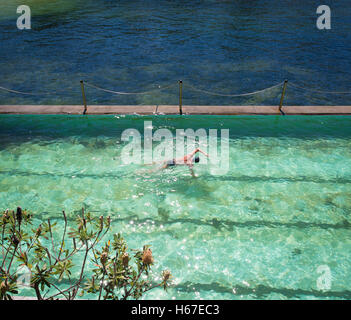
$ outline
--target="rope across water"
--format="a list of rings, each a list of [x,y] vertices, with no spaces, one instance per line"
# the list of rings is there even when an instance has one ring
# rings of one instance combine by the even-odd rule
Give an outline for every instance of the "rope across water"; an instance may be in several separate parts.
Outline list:
[[[43,92],[31,93],[15,90],[7,88],[0,86],[0,90],[6,91],[6,92],[18,94],[22,95],[39,96],[47,95],[51,95],[51,96],[58,93],[57,90],[55,93],[49,92]],[[61,93],[63,93],[62,91]]]
[[[106,92],[118,95],[141,95],[148,94],[161,91],[169,88],[175,86],[175,83],[162,87],[159,86],[159,88],[150,90],[149,91],[139,92],[122,92],[105,89],[90,83],[84,82],[84,85]]]
[[[37,95],[35,94],[24,92],[19,91],[10,89],[3,87],[0,86],[0,89],[8,92],[13,93],[25,95]]]
[[[194,91],[210,95],[226,97],[240,97],[249,96],[265,92],[276,88],[282,86],[285,82],[281,82],[265,89],[247,93],[231,94],[227,94],[221,93],[200,89],[188,83],[185,83],[185,86]],[[140,92],[124,92],[107,89],[101,87],[84,81],[84,85],[102,91],[118,95],[145,95],[150,94],[168,89],[176,86],[178,84],[174,83],[168,85],[156,88],[151,90]],[[297,88],[298,89],[317,93],[330,94],[351,94],[351,91],[324,91],[305,87],[289,82],[289,87]],[[23,95],[36,96],[47,95],[51,95],[54,93],[48,92],[34,93],[24,92],[0,86],[0,90],[2,90],[11,93]]]
[[[193,90],[195,91],[204,93],[212,95],[220,96],[233,97],[248,96],[253,95],[267,91],[283,85],[284,82],[282,82],[278,84],[264,89],[253,92],[248,93],[236,94],[225,94],[212,92],[205,90],[199,89],[189,84],[187,86]]]
[[[330,94],[351,94],[351,90],[350,92],[345,92],[329,91],[323,91],[309,88],[303,87],[300,86],[293,83],[290,83],[289,81],[289,85],[296,88],[303,90],[319,93]]]

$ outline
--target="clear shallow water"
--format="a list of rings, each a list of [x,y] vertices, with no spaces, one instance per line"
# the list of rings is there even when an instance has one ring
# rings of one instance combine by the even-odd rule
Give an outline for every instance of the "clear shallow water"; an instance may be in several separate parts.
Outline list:
[[[0,209],[19,206],[30,209],[35,215],[38,222],[47,218],[56,220],[62,229],[61,209],[73,220],[82,206],[96,215],[111,215],[113,219],[112,232],[122,232],[132,249],[151,243],[156,262],[154,268],[155,274],[166,268],[172,270],[174,286],[166,293],[161,290],[155,290],[146,295],[145,299],[300,299],[333,298],[350,299],[351,255],[350,225],[351,173],[351,134],[350,117],[324,116],[305,117],[255,116],[222,117],[168,116],[158,117],[126,116],[0,116]],[[123,144],[120,140],[122,130],[132,127],[142,131],[144,120],[153,121],[154,130],[162,128],[230,128],[230,168],[228,174],[221,176],[211,175],[211,165],[197,165],[195,170],[199,177],[193,180],[185,168],[176,168],[147,175],[143,166],[121,164],[120,154]],[[326,265],[331,269],[332,279],[331,288],[325,292],[317,290],[317,280],[321,275],[316,271],[320,265]],[[60,238],[58,231],[54,236]]]
[[[316,10],[319,3],[315,1],[280,1],[278,7],[275,1],[219,1],[215,0],[197,1],[156,1],[66,0],[2,0],[0,4],[0,54],[1,86],[28,92],[51,92],[51,95],[22,96],[0,91],[0,104],[81,104],[81,97],[79,80],[83,79],[109,89],[131,92],[143,91],[174,83],[174,87],[153,95],[117,96],[87,88],[87,98],[89,104],[178,104],[178,90],[176,82],[181,78],[184,82],[183,104],[225,105],[240,104],[278,104],[280,97],[280,88],[246,98],[230,98],[200,94],[191,90],[188,84],[204,89],[225,94],[251,92],[271,86],[286,79],[307,87],[330,91],[350,91],[351,48],[350,25],[351,7],[349,1],[323,1],[332,9],[332,30],[321,31],[316,28]],[[342,105],[349,104],[350,95],[337,95],[319,94],[288,87],[285,103],[296,105]],[[16,29],[16,9],[19,4],[29,4],[32,9],[32,30],[23,32]]]

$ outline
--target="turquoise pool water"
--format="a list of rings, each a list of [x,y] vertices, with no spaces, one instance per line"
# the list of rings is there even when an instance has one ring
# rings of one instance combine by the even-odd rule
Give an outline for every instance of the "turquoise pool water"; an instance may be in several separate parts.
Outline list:
[[[340,299],[351,299],[351,134],[350,117],[320,116],[239,116],[235,117],[209,116],[86,116],[16,116],[0,115],[0,209],[23,207],[32,211],[38,221],[49,217],[62,225],[60,210],[65,209],[72,220],[82,206],[96,215],[111,215],[113,232],[122,232],[131,248],[140,248],[144,244],[151,244],[155,258],[154,274],[164,269],[172,270],[173,286],[166,292],[157,289],[145,295],[144,299]],[[197,165],[195,170],[199,178],[193,179],[185,168],[176,168],[150,174],[142,166],[122,164],[120,156],[122,147],[121,134],[125,128],[136,128],[142,131],[145,120],[152,121],[154,129],[167,128],[173,132],[178,128],[209,128],[230,130],[230,168],[226,175],[211,175],[211,165]],[[316,270],[321,266],[328,266],[331,276],[330,287],[322,291],[317,284],[322,274]]]

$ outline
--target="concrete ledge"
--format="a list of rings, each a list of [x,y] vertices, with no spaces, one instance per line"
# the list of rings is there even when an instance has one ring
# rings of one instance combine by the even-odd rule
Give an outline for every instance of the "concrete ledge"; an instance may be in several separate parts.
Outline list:
[[[184,114],[188,114],[207,115],[205,114],[214,115],[260,115],[258,114],[265,115],[271,115],[280,114],[278,106],[185,106],[182,108]]]
[[[154,113],[159,114],[177,115],[179,115],[179,106],[177,105],[160,105],[159,107],[158,105],[155,111],[157,111]],[[183,114],[184,112],[184,106],[183,108]]]
[[[0,113],[5,114],[82,114],[84,110],[84,106],[78,105],[0,105]]]
[[[99,105],[101,106],[95,105],[97,106],[88,106],[87,109],[87,113],[85,114],[134,114],[147,115],[152,114],[155,112],[156,106],[146,105],[140,106],[136,105],[118,106],[109,106]],[[85,109],[82,106],[81,109]],[[1,106],[0,109],[1,111]]]
[[[183,114],[196,115],[280,115],[279,106],[182,106]],[[130,114],[151,115],[156,114],[175,115],[179,114],[179,106],[175,105],[158,105],[160,106],[146,105],[142,106],[138,105],[92,105],[87,108],[87,114],[93,115],[104,114]],[[0,114],[83,114],[84,106],[78,105],[0,105]],[[282,109],[285,115],[351,115],[351,106],[284,106]]]

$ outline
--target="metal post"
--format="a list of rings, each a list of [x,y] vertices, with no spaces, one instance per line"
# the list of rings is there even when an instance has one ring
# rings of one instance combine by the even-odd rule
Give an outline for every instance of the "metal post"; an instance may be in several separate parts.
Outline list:
[[[81,79],[80,84],[81,82],[82,97],[83,97],[84,109],[83,114],[86,114],[87,110],[87,106],[85,92],[83,79],[82,81]]]
[[[282,113],[284,112],[281,110],[283,105],[283,102],[285,94],[288,81],[289,80],[285,80],[284,83],[283,89],[280,101],[279,107],[279,111]]]
[[[182,112],[182,80],[179,80],[179,111],[180,115],[184,114]]]

